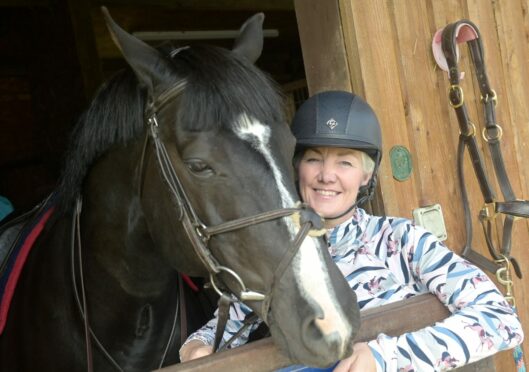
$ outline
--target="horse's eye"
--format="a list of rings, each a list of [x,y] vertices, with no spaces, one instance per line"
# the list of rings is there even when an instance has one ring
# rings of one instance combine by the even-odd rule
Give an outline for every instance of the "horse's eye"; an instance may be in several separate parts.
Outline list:
[[[213,169],[206,163],[203,161],[199,159],[189,159],[184,161],[189,170],[196,175],[205,176],[213,175],[214,173]]]

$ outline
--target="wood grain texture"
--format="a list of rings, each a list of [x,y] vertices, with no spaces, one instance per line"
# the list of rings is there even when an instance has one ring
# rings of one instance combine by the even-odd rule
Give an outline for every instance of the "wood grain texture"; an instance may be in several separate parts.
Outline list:
[[[476,23],[482,33],[488,74],[492,86],[498,94],[497,117],[504,130],[502,149],[511,183],[518,198],[529,199],[529,163],[525,159],[529,151],[529,86],[529,71],[526,66],[529,61],[529,25],[527,0],[503,1],[460,0],[436,1],[364,1],[338,0],[345,52],[348,60],[347,66],[353,91],[362,96],[374,107],[382,126],[384,145],[384,153],[379,180],[384,214],[411,217],[411,211],[417,207],[437,203],[441,203],[448,232],[447,245],[460,254],[466,238],[460,190],[456,174],[458,133],[457,119],[447,100],[448,83],[447,74],[436,66],[431,50],[432,37],[436,30],[452,22],[466,18]],[[460,67],[466,74],[462,83],[469,112],[479,132],[478,142],[483,152],[487,172],[495,188],[499,200],[503,200],[494,172],[487,146],[481,137],[481,130],[484,126],[480,96],[466,45],[460,45]],[[469,157],[465,153],[464,168],[473,220],[473,248],[489,258],[489,255],[477,215],[484,202]],[[413,175],[408,181],[400,182],[393,179],[389,162],[388,153],[393,145],[405,145],[413,155]],[[524,247],[529,238],[529,225],[527,221],[517,221],[513,236],[513,254],[525,268],[529,266],[529,250]],[[528,283],[516,278],[514,282],[519,312],[525,331],[529,330]],[[344,85],[324,70],[307,71],[307,80],[313,74],[318,74],[318,81],[326,81],[326,88]],[[502,353],[495,357],[497,370],[513,370],[511,353]],[[311,49],[324,53],[329,52],[326,43],[318,43],[312,40]],[[499,231],[496,237],[499,242],[502,220],[498,220]],[[313,84],[312,91],[318,91],[324,88]],[[524,352],[529,353],[528,347],[524,345]]]
[[[295,0],[296,15],[302,48],[308,89],[311,96],[320,91],[333,89],[351,91],[350,77],[348,71],[348,62],[345,51],[338,4],[337,0],[316,1],[312,0]],[[320,47],[325,44],[325,48]]]
[[[448,310],[431,294],[417,296],[407,300],[362,312],[361,319],[361,327],[356,337],[359,342],[372,339],[382,332],[391,335],[396,335],[431,325],[447,316]],[[222,352],[192,361],[164,368],[159,372],[198,371],[230,372],[243,369],[245,372],[272,371],[292,364],[288,357],[280,353],[270,338],[248,344],[227,352]],[[415,309],[422,309],[417,313]]]

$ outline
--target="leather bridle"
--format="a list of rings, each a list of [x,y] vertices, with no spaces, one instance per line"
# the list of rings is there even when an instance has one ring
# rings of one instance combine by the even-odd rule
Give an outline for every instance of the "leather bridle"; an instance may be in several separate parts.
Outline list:
[[[441,32],[442,51],[446,60],[450,85],[448,96],[450,104],[455,110],[460,130],[458,153],[458,176],[462,193],[462,199],[465,213],[466,241],[462,255],[484,268],[498,275],[498,270],[503,270],[498,265],[512,263],[518,278],[522,277],[520,267],[516,260],[511,254],[511,238],[513,225],[516,218],[529,218],[529,201],[516,198],[509,180],[504,163],[500,145],[503,129],[497,122],[495,109],[497,102],[496,92],[490,87],[485,66],[483,46],[478,28],[471,21],[463,19],[445,27]],[[476,138],[476,127],[470,119],[465,103],[463,90],[460,84],[461,75],[458,66],[458,50],[457,44],[460,39],[467,42],[481,95],[481,101],[483,105],[485,124],[482,133],[483,139],[487,142],[495,173],[504,201],[498,201],[496,195],[485,170],[484,162]],[[472,164],[479,183],[484,200],[484,205],[479,213],[479,219],[482,225],[487,246],[494,262],[472,249],[472,224],[467,193],[465,185],[463,166],[463,157],[465,145],[469,152]],[[501,248],[494,245],[493,228],[498,214],[504,214],[503,230]]]

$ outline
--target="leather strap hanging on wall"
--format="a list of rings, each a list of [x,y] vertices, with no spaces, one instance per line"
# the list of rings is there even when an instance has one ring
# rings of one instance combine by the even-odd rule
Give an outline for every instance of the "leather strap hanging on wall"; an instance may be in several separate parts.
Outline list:
[[[450,83],[448,96],[450,105],[454,108],[459,125],[460,133],[458,151],[458,176],[462,194],[462,200],[465,212],[466,242],[461,255],[493,273],[498,273],[500,263],[511,263],[518,277],[522,277],[519,264],[511,254],[512,244],[511,240],[513,225],[516,218],[529,218],[529,201],[516,199],[506,171],[500,144],[503,133],[502,127],[497,123],[495,109],[497,102],[496,92],[490,87],[486,72],[483,47],[479,30],[471,21],[463,19],[448,25],[436,33],[432,44],[435,59],[440,67],[447,72]],[[459,54],[458,43],[467,43],[481,94],[484,116],[483,140],[487,143],[494,168],[494,172],[504,200],[499,202],[487,174],[476,136],[476,126],[470,119],[465,103],[464,93],[460,83],[465,74],[458,69]],[[485,201],[479,213],[479,219],[482,225],[488,249],[493,261],[472,249],[472,223],[463,170],[464,150],[466,146]],[[497,223],[496,218],[503,214],[503,231],[500,248],[495,243],[493,232]]]

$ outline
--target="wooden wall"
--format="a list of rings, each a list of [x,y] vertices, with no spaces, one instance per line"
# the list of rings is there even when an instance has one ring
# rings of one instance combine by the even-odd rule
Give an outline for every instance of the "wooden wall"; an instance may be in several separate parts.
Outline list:
[[[412,209],[437,203],[441,204],[448,233],[447,245],[459,253],[465,241],[463,213],[456,171],[456,151],[458,139],[458,124],[447,99],[448,81],[446,73],[437,67],[431,49],[432,38],[436,30],[462,18],[471,19],[478,27],[482,35],[489,79],[498,96],[497,117],[504,130],[502,149],[511,183],[518,198],[529,199],[529,162],[525,161],[529,151],[529,70],[527,66],[529,59],[529,2],[525,0],[496,1],[472,0],[385,1],[381,0],[296,0],[295,4],[310,94],[327,89],[351,90],[362,96],[375,108],[382,126],[384,145],[376,210],[381,213],[412,218]],[[470,114],[480,131],[483,126],[479,94],[470,64],[467,47],[462,45],[460,65],[467,74],[462,84]],[[467,155],[465,170],[474,221],[474,248],[489,257],[476,216],[483,200]],[[395,145],[405,146],[412,153],[413,173],[408,180],[401,182],[393,179],[388,152]],[[527,220],[516,221],[513,239],[513,254],[525,267],[525,274],[529,276],[529,225]],[[525,332],[529,334],[529,281],[516,279],[514,285],[515,295]],[[503,353],[495,358],[497,371],[514,371],[511,353]],[[493,179],[493,170],[488,152],[480,136],[489,174]],[[524,343],[524,352],[529,355],[529,342]],[[496,184],[500,201],[501,195]]]

